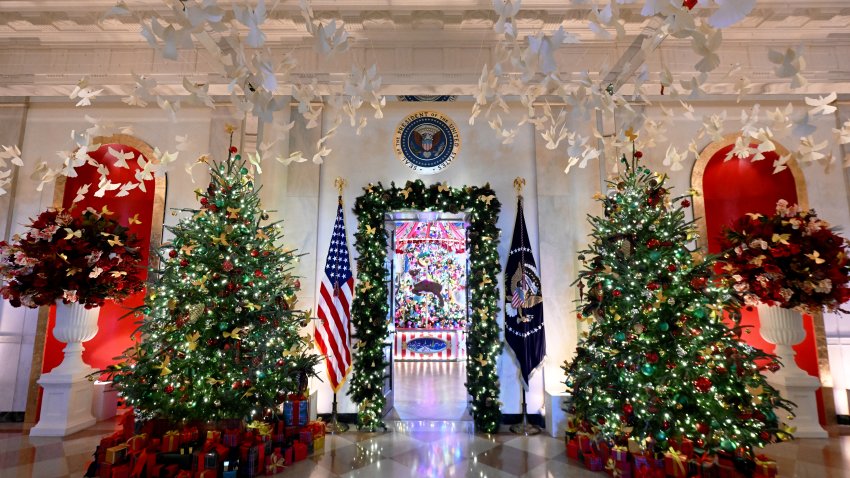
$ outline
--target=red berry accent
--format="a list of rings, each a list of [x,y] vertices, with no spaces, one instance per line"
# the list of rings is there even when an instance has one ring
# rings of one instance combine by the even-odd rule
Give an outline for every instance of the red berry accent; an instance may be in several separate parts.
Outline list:
[[[229,152],[233,154],[237,153],[238,149],[234,146],[232,146],[229,148]]]
[[[637,158],[639,159],[643,157],[643,153],[640,151],[636,151],[634,154],[635,158]]]

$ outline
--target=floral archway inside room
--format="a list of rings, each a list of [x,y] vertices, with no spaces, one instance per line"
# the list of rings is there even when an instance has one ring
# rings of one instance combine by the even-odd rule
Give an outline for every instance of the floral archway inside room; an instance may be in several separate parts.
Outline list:
[[[468,358],[466,387],[472,398],[472,416],[478,430],[490,433],[497,431],[501,417],[497,363],[502,347],[498,322],[499,304],[498,277],[501,271],[498,249],[500,229],[496,226],[501,205],[489,184],[482,187],[472,186],[454,188],[441,183],[427,186],[420,180],[407,182],[403,189],[392,184],[387,188],[380,183],[364,187],[364,194],[357,198],[354,209],[358,219],[355,246],[358,252],[356,292],[352,307],[352,320],[355,331],[354,366],[349,394],[358,406],[358,424],[361,429],[373,431],[383,426],[382,416],[385,399],[382,389],[387,362],[384,355],[383,345],[388,336],[387,320],[389,308],[386,262],[389,238],[384,226],[386,213],[404,210],[463,212],[469,213],[468,248],[470,255],[470,268],[468,277],[470,321],[467,345]]]

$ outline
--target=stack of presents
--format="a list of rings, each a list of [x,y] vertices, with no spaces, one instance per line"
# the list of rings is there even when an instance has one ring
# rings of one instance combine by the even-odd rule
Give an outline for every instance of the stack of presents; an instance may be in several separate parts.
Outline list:
[[[244,478],[282,473],[286,467],[324,450],[325,423],[321,421],[308,421],[309,405],[307,399],[291,397],[283,406],[282,420],[246,423],[241,420],[226,420],[215,424],[193,424],[174,427],[168,421],[150,420],[138,427],[135,426],[133,412],[124,414],[122,429],[102,439],[86,476],[105,478]]]
[[[621,478],[774,478],[778,472],[776,462],[763,455],[751,456],[744,453],[714,453],[696,448],[691,440],[683,439],[679,441],[669,440],[667,449],[661,450],[651,441],[641,446],[632,439],[627,443],[616,444],[595,440],[589,433],[581,432],[568,425],[566,446],[568,458],[582,463],[591,471],[607,472],[611,476]]]

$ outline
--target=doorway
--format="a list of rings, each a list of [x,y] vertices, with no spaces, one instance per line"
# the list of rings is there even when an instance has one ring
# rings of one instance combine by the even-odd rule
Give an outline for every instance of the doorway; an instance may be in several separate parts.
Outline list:
[[[393,393],[391,418],[403,420],[470,420],[466,385],[467,333],[469,323],[468,286],[469,262],[467,232],[467,215],[438,212],[405,211],[388,213],[386,218],[391,237],[388,259],[391,279],[389,332],[392,346]]]

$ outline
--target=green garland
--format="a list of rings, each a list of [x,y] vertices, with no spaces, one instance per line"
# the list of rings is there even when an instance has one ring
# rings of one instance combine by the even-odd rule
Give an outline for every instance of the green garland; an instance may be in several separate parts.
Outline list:
[[[354,349],[354,366],[349,394],[359,406],[358,425],[361,430],[373,431],[384,427],[381,414],[385,405],[383,386],[387,364],[382,346],[388,337],[387,317],[388,309],[387,272],[385,266],[388,247],[388,237],[384,227],[384,213],[401,210],[434,210],[455,213],[465,211],[471,213],[468,238],[471,262],[468,282],[470,294],[470,325],[467,341],[467,389],[472,398],[472,412],[476,428],[487,433],[495,433],[500,422],[499,382],[496,365],[502,350],[502,343],[497,318],[500,311],[498,284],[501,267],[497,248],[500,234],[497,224],[500,204],[489,184],[482,187],[449,188],[441,183],[426,187],[421,180],[408,181],[403,189],[391,184],[390,188],[371,184],[364,188],[365,193],[356,200],[354,210],[359,222],[355,245],[358,252],[356,292],[352,307],[352,319],[358,344]]]

